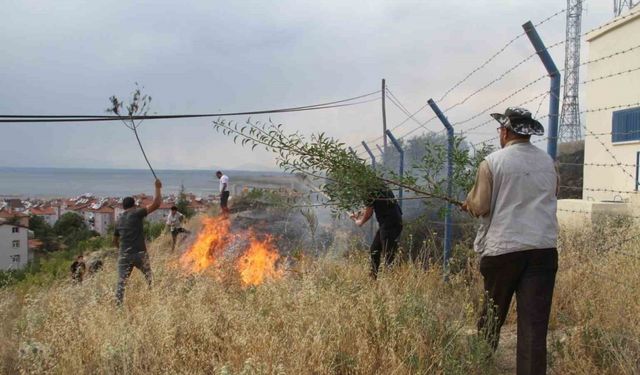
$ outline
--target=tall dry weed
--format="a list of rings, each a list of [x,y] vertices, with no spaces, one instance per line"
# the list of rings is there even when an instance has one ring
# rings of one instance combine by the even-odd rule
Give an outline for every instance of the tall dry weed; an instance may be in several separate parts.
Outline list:
[[[454,275],[445,283],[439,269],[424,270],[406,263],[384,272],[376,283],[368,279],[368,259],[364,253],[348,252],[346,256],[303,258],[280,280],[245,289],[231,266],[223,268],[222,274],[187,275],[174,266],[176,255],[167,254],[168,242],[162,237],[150,248],[155,283],[149,291],[141,274],[135,271],[126,291],[124,307],[118,308],[114,304],[115,262],[110,260],[102,271],[78,286],[62,280],[44,288],[11,288],[0,291],[0,312],[3,318],[0,354],[3,373],[204,374],[488,374],[506,372],[487,358],[488,348],[472,334],[482,293],[476,269]],[[550,345],[551,372],[561,374],[637,374],[640,349],[640,283],[638,241],[631,236],[639,231],[629,227],[604,238],[598,231],[562,232],[560,266],[557,279]]]

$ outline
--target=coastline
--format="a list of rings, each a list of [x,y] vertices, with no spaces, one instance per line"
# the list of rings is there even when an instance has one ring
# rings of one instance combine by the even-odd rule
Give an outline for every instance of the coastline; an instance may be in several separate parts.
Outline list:
[[[15,167],[4,167],[0,168],[0,198],[12,198],[53,199],[78,197],[87,194],[98,197],[120,197],[138,194],[153,194],[153,178],[147,169],[70,168]],[[211,170],[175,170],[167,169],[156,171],[163,184],[163,195],[178,194],[183,186],[185,192],[204,197],[218,194],[218,181]],[[230,184],[237,192],[246,187],[265,187],[270,188],[282,185],[294,186],[298,178],[286,172],[265,170],[258,171],[224,170],[231,180]]]

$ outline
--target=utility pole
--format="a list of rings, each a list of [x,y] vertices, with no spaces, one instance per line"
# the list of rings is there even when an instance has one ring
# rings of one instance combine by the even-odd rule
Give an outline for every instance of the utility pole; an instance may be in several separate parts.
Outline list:
[[[404,170],[404,151],[401,144],[399,142],[394,136],[390,130],[386,130],[386,136],[388,136],[399,154],[399,177],[401,181],[403,180]],[[398,203],[401,210],[403,203],[403,188],[400,186],[398,190]]]
[[[385,100],[386,96],[386,83],[385,79],[382,79],[382,108],[383,130],[383,150],[387,151],[386,150],[387,146],[387,137],[386,112],[386,104]]]

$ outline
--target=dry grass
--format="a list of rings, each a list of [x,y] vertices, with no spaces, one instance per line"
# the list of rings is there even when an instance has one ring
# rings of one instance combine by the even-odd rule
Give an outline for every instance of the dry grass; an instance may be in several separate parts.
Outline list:
[[[3,321],[0,331],[0,357],[3,373],[202,374],[491,374],[505,371],[486,358],[487,347],[468,332],[474,326],[480,294],[479,280],[475,270],[452,277],[448,283],[443,282],[439,270],[423,271],[406,264],[384,273],[376,284],[367,278],[367,258],[362,254],[301,260],[283,279],[252,288],[242,287],[235,272],[187,277],[171,265],[175,259],[165,253],[168,243],[163,237],[150,248],[155,278],[154,288],[148,291],[140,274],[135,270],[125,297],[125,305],[121,310],[114,306],[115,261],[108,261],[104,270],[78,287],[62,280],[46,288],[14,287],[0,291],[0,311]],[[633,233],[610,231],[606,239],[599,233],[563,233],[560,271],[558,276],[552,322],[555,339],[550,341],[552,372],[560,374],[631,374],[640,372],[640,279],[637,240],[623,241]],[[620,242],[612,251],[601,251]]]

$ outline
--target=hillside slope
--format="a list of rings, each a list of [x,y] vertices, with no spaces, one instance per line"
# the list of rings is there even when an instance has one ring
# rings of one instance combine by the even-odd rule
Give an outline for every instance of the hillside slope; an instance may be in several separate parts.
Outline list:
[[[474,265],[444,282],[438,267],[426,271],[405,263],[383,272],[377,283],[369,280],[367,252],[334,249],[321,258],[302,255],[292,261],[281,277],[253,287],[243,286],[232,259],[224,259],[202,273],[185,272],[180,266],[178,252],[170,254],[168,236],[163,236],[149,246],[155,285],[148,290],[140,273],[134,270],[122,309],[114,305],[115,260],[107,260],[104,271],[75,286],[64,279],[42,288],[18,285],[0,290],[0,314],[4,320],[0,330],[0,370],[4,373],[50,373],[155,374],[178,373],[201,374],[484,374],[513,373],[513,335],[514,311],[509,319],[496,362],[487,356],[487,346],[473,335],[481,294],[480,279]],[[605,232],[584,230],[579,233],[562,232],[560,265],[551,325],[550,360],[554,373],[633,374],[640,370],[640,288],[630,287],[639,284],[638,229],[608,227]],[[199,224],[195,222],[189,226],[195,233]]]

